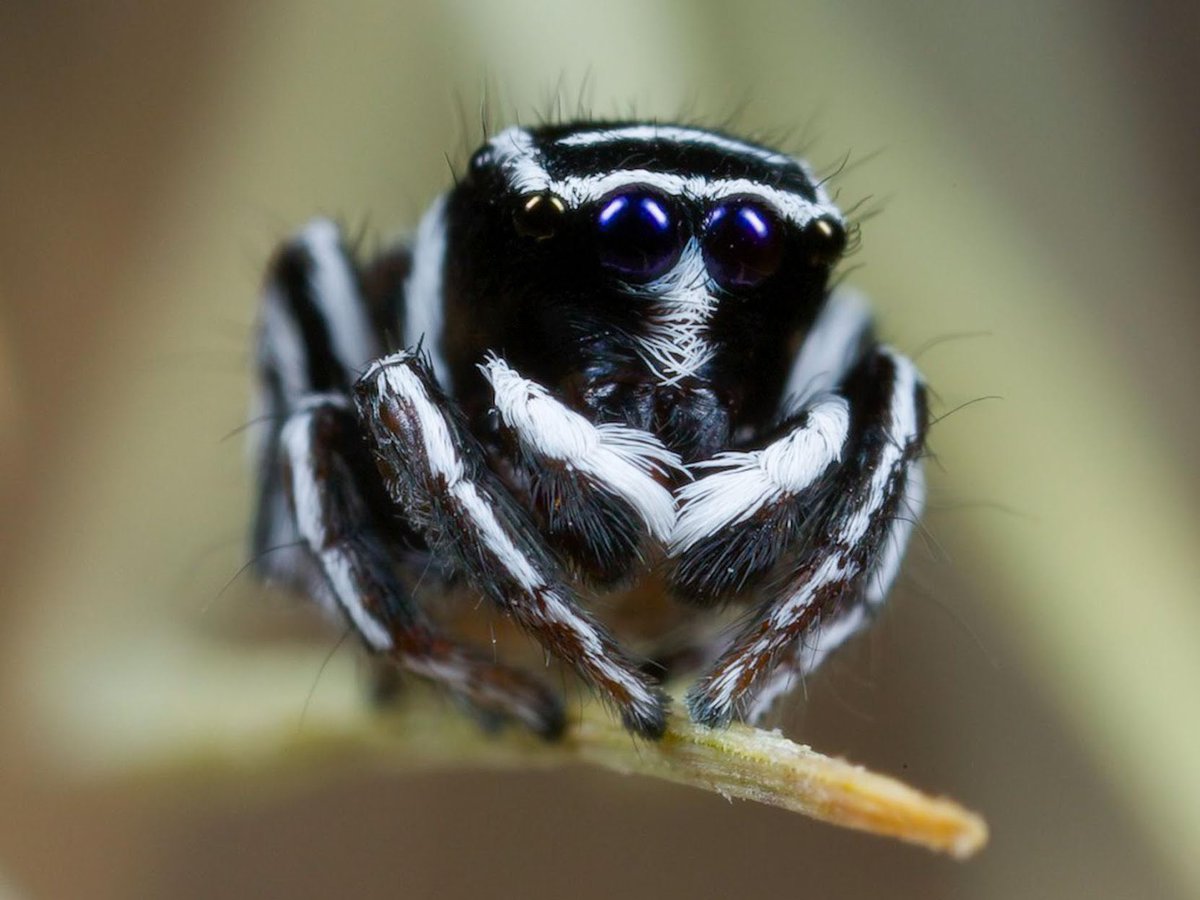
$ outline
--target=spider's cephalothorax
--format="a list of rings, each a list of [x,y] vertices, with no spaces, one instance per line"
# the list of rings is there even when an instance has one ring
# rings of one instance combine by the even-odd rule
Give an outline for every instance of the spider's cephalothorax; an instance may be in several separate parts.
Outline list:
[[[414,239],[360,269],[332,223],[315,221],[280,250],[267,278],[259,343],[260,399],[272,428],[260,451],[260,493],[254,540],[260,573],[298,588],[346,618],[372,650],[442,685],[477,710],[553,735],[564,721],[559,699],[538,681],[446,638],[411,592],[413,577],[429,570],[464,578],[595,688],[637,733],[656,737],[665,725],[664,694],[585,607],[583,591],[625,582],[658,565],[676,599],[698,608],[731,602],[751,607],[737,631],[703,639],[683,657],[706,667],[687,697],[692,716],[709,725],[762,715],[776,698],[867,622],[892,583],[923,496],[920,461],[927,421],[922,381],[909,360],[875,341],[867,308],[854,294],[827,286],[846,239],[842,216],[803,164],[775,151],[707,129],[639,123],[580,123],[506,130],[479,149],[460,182],[429,209]]]

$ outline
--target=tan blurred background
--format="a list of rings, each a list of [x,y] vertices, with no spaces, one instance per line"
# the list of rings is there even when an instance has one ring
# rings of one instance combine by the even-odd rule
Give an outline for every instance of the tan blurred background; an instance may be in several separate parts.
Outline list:
[[[3,4],[0,16],[0,896],[32,897],[607,897],[611,896],[1200,897],[1200,610],[1197,605],[1198,271],[1200,19],[1194,4],[1057,3],[836,5],[771,2],[443,3]],[[596,772],[386,774],[337,758],[298,773],[266,758],[252,774],[176,765],[177,746],[140,774],[100,775],[88,765],[131,739],[192,727],[198,742],[223,723],[212,707],[255,718],[238,688],[306,612],[237,580],[247,503],[240,438],[221,438],[245,420],[247,341],[259,273],[273,243],[315,212],[332,213],[376,238],[410,227],[474,139],[482,84],[491,84],[497,125],[584,90],[595,113],[720,119],[736,108],[746,130],[786,133],[822,168],[856,160],[837,181],[847,202],[873,197],[855,279],[876,297],[888,336],[911,353],[940,336],[984,332],[933,346],[919,359],[946,410],[994,394],[939,423],[928,536],[918,540],[885,621],[827,668],[781,723],[796,738],[958,798],[988,815],[993,844],[966,864],[686,789]],[[322,697],[321,659],[337,640],[325,630],[270,711],[300,723],[306,703]],[[194,635],[228,650],[226,668],[191,650]],[[354,667],[354,650],[343,645],[331,665]]]

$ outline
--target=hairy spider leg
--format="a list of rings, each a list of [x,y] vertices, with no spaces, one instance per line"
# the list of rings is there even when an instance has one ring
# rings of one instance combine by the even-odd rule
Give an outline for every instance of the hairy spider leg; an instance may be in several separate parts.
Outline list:
[[[796,641],[813,640],[816,652],[797,654],[797,662],[818,662],[852,632],[853,619],[866,624],[858,609],[878,592],[878,581],[894,573],[894,554],[887,541],[893,531],[908,531],[913,512],[902,507],[918,498],[910,495],[910,472],[919,462],[926,423],[923,388],[911,363],[886,348],[876,348],[852,373],[845,392],[851,400],[852,423],[843,463],[832,470],[816,491],[805,544],[808,548],[786,564],[789,571],[781,585],[768,587],[767,600],[714,666],[689,692],[688,705],[696,721],[722,725],[737,715],[746,716],[765,711],[752,703],[764,680]]]
[[[470,432],[457,406],[441,391],[426,359],[416,352],[404,351],[374,363],[355,387],[355,401],[388,494],[439,559],[450,562],[476,588],[541,643],[553,655],[572,664],[579,675],[617,708],[629,729],[648,737],[659,737],[665,729],[666,697],[621,650],[610,634],[584,610],[533,521],[489,467],[480,441]]]
[[[360,432],[347,391],[359,371],[378,355],[381,342],[360,289],[358,274],[344,248],[336,226],[323,220],[313,222],[280,249],[270,270],[264,294],[258,352],[261,401],[271,418],[271,428],[259,455],[262,489],[253,537],[258,570],[265,578],[281,581],[342,616],[371,650],[444,688],[488,719],[513,719],[550,738],[561,732],[565,718],[559,698],[531,676],[498,664],[440,634],[397,577],[398,561],[421,546],[404,527],[391,524],[390,507]],[[283,563],[272,543],[288,540]]]
[[[785,419],[785,433],[759,450],[724,454],[693,468],[706,475],[681,491],[681,510],[671,549],[678,557],[672,577],[675,588],[710,604],[773,576],[761,591],[766,599],[708,673],[689,691],[688,706],[696,721],[719,726],[736,717],[756,719],[769,709],[771,702],[865,624],[887,594],[924,495],[919,462],[927,426],[924,387],[911,361],[872,340],[869,316],[853,295],[834,296],[799,353],[791,381],[800,408]]]
[[[251,549],[259,577],[316,597],[324,578],[300,536],[283,476],[281,437],[284,423],[293,412],[316,396],[346,397],[356,371],[381,352],[373,331],[364,320],[353,267],[342,252],[337,227],[327,220],[315,220],[278,249],[269,267],[260,301],[255,361],[257,377],[252,420],[265,426],[252,432],[257,441],[251,447],[258,474],[258,493],[251,533]]]

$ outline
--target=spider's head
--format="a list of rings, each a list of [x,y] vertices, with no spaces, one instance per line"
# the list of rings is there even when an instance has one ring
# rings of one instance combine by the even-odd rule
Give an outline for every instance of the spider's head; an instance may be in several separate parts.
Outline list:
[[[467,177],[451,192],[446,209],[446,349],[455,370],[466,373],[487,349],[501,353],[523,373],[559,390],[569,402],[600,421],[622,421],[654,432],[686,458],[700,458],[726,446],[739,427],[765,422],[779,399],[791,353],[823,303],[828,277],[846,242],[843,218],[801,162],[765,148],[704,129],[631,123],[585,124],[507,129],[474,154]]]

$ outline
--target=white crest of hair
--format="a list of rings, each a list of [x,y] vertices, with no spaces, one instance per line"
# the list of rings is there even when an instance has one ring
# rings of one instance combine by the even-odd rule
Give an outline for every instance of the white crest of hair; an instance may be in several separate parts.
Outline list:
[[[840,460],[848,436],[850,419],[848,402],[842,397],[831,396],[813,405],[808,411],[804,424],[762,449],[748,452],[727,452],[693,465],[692,470],[716,469],[679,490],[680,511],[670,543],[670,552],[678,555],[703,539],[747,520],[766,506],[796,495],[811,485],[833,464]]]
[[[448,394],[453,393],[450,373],[441,348],[444,324],[443,301],[443,275],[446,251],[445,195],[440,195],[421,218],[413,245],[412,269],[405,283],[405,308],[404,341],[410,349],[420,343],[429,356],[434,374],[439,384]]]
[[[512,126],[496,135],[488,144],[494,161],[504,173],[508,183],[517,193],[530,193],[545,190],[550,181],[549,176],[540,161],[540,154],[530,134],[522,127]]]
[[[568,205],[577,207],[596,202],[622,188],[633,186],[649,186],[668,196],[682,197],[707,205],[713,205],[733,196],[755,196],[796,227],[801,228],[816,217],[829,216],[841,222],[841,212],[829,201],[809,200],[799,194],[746,178],[720,178],[636,169],[622,169],[602,174],[565,176],[547,180],[542,190],[549,190],[561,197]]]
[[[699,128],[646,123],[647,124],[609,128],[604,127],[578,132],[558,138],[555,143],[564,146],[594,146],[623,141],[665,141],[687,145],[709,146],[732,154],[751,157],[772,165],[786,166],[796,162],[786,155]]]
[[[358,374],[369,362],[379,356],[380,348],[369,322],[356,278],[341,244],[340,232],[336,224],[327,219],[315,219],[306,225],[295,238],[309,251],[314,266],[309,276],[315,301],[325,321],[334,352],[346,373]]]
[[[790,409],[798,410],[814,396],[834,390],[841,385],[856,360],[862,338],[872,325],[872,315],[866,297],[853,289],[837,288],[829,297],[824,307],[806,336],[787,379],[784,395]]]
[[[351,561],[342,548],[328,545],[327,533],[322,513],[322,477],[318,476],[312,453],[313,439],[312,430],[314,414],[311,409],[291,416],[281,431],[281,442],[290,465],[292,494],[296,525],[300,536],[317,555],[330,588],[339,606],[344,610],[366,642],[376,650],[388,650],[393,644],[387,629],[372,617],[362,604],[355,580]]]
[[[654,474],[683,469],[679,456],[668,450],[652,434],[617,423],[595,425],[551,396],[543,386],[521,376],[499,357],[491,354],[480,369],[493,387],[496,406],[503,423],[514,432],[524,449],[534,455],[557,461],[592,478],[632,506],[651,534],[661,542],[667,539],[675,521],[675,503],[670,491],[656,480]]]
[[[715,297],[716,287],[712,282],[705,265],[699,242],[692,237],[683,249],[678,261],[672,269],[656,280],[633,288],[637,294],[653,301],[646,322],[647,327],[637,340],[637,349],[643,361],[664,385],[673,385],[696,374],[712,357],[715,351],[708,339],[708,327],[717,305]]]
[[[733,196],[749,195],[759,198],[796,227],[802,227],[815,218],[827,215],[841,222],[842,214],[820,185],[815,186],[816,200],[811,201],[798,194],[744,178],[729,179],[651,171],[643,169],[622,169],[600,173],[552,178],[542,163],[541,153],[526,130],[514,126],[495,136],[489,146],[510,187],[517,193],[553,192],[569,206],[576,208],[599,201],[616,190],[632,186],[648,186],[665,195],[684,197],[692,201],[711,205]]]

